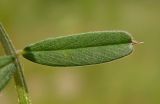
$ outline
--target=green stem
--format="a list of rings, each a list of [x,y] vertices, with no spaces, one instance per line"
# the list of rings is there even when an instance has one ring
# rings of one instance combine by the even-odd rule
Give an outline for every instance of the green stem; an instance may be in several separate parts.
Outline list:
[[[16,54],[16,50],[13,45],[11,40],[10,40],[8,35],[3,26],[2,25],[1,23],[0,26],[0,39],[3,47],[7,55],[12,55],[16,57],[15,63],[17,71],[15,72],[14,77],[16,88],[18,94],[18,98],[19,104],[31,104],[30,99],[28,94],[28,90],[25,80],[22,67],[19,60],[17,55]]]

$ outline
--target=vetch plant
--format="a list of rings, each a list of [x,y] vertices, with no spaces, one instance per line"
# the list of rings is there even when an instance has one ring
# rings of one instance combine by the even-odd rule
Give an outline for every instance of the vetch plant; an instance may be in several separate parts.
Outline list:
[[[134,41],[132,37],[129,33],[122,31],[106,31],[90,32],[78,34],[67,36],[55,38],[51,38],[26,46],[23,50],[17,51],[14,47],[14,46],[7,33],[2,25],[0,25],[0,40],[5,51],[6,55],[7,56],[4,56],[0,57],[0,91],[2,91],[12,77],[14,77],[16,89],[18,94],[18,98],[19,104],[31,104],[30,98],[28,92],[27,86],[25,80],[22,67],[18,57],[20,55],[29,60],[36,63],[55,67],[62,67],[81,66],[97,64],[108,62],[121,58],[128,55],[132,53],[133,49],[133,45],[139,43],[139,42]]]

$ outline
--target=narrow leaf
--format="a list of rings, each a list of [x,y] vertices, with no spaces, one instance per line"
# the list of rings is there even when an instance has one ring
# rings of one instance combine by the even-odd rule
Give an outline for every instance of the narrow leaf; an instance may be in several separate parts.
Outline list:
[[[91,32],[68,36],[48,39],[32,44],[28,46],[24,49],[23,55],[25,58],[30,60],[36,63],[52,66],[81,66],[86,65],[97,64],[107,62],[109,62],[113,60],[118,59],[125,56],[130,54],[133,50],[131,34],[130,36],[128,33],[119,31],[119,32],[114,31],[112,32],[103,31],[101,32]]]
[[[2,56],[4,57],[0,57],[0,91],[5,87],[11,78],[13,74],[14,70],[15,72],[15,66],[13,62],[14,60],[15,59],[11,56]]]

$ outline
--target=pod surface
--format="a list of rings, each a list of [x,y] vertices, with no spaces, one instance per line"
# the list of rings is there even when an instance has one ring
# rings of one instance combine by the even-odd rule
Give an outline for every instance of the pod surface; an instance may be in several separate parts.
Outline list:
[[[52,66],[80,66],[87,65],[98,64],[111,61],[129,55],[133,50],[132,41],[132,37],[127,32],[117,31],[107,32],[109,31],[102,31],[98,32],[90,32],[61,37],[55,38],[51,38],[32,44],[28,46],[24,49],[23,56],[27,59],[36,63]]]

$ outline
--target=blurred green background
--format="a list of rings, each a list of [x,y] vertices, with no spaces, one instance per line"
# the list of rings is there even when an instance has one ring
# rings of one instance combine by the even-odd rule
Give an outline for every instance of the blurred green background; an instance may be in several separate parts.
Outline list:
[[[160,41],[160,0],[0,0],[0,20],[5,26],[17,49],[21,49],[27,45],[34,42],[45,39],[49,37],[53,37],[91,31],[114,30],[124,30],[130,32],[137,41],[144,41],[144,44],[135,46],[135,50],[133,54],[129,56],[111,63],[82,67],[73,67],[65,68],[51,67],[35,64],[21,57],[21,60],[23,64],[25,74],[33,104],[160,104],[160,47],[159,49]],[[7,86],[0,94],[0,104],[17,104],[17,95],[14,86],[14,82],[12,79]],[[4,51],[0,45],[0,55],[4,55]]]

